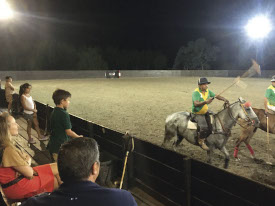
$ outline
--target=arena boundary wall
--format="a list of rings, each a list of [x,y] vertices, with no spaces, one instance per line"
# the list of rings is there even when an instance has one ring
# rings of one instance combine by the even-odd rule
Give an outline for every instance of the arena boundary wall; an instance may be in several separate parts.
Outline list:
[[[49,71],[0,71],[0,79],[5,80],[5,76],[12,76],[16,80],[38,80],[59,79],[63,79],[86,78],[105,78],[105,70],[79,70],[75,71],[69,70],[55,70]],[[216,77],[235,77],[240,76],[246,71],[242,70],[121,70],[121,78],[128,77],[172,77],[195,76]],[[261,78],[270,78],[275,74],[275,70],[266,70],[262,72]]]
[[[134,137],[135,150],[130,154],[127,166],[125,189],[131,189],[131,187],[138,187],[157,199],[165,205],[177,206],[181,205],[190,206],[233,206],[274,206],[275,189],[243,177],[228,172],[208,164],[160,147],[151,143],[144,141]],[[94,123],[73,115],[70,116],[74,131],[85,136],[94,138],[98,143],[102,152],[106,151],[117,159],[121,170],[125,154],[123,151],[124,134]],[[45,128],[51,112],[53,108],[37,101],[38,116],[41,128]],[[5,106],[4,97],[4,90],[0,90],[0,102],[1,106]]]

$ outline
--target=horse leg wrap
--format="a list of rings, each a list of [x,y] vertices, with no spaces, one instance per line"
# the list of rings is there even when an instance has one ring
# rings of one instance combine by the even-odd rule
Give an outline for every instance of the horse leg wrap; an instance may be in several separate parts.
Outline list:
[[[237,158],[239,149],[237,148],[239,147],[235,147],[234,153],[234,157]]]
[[[254,152],[252,148],[249,144],[246,144],[246,145],[250,152],[252,156],[254,156]]]

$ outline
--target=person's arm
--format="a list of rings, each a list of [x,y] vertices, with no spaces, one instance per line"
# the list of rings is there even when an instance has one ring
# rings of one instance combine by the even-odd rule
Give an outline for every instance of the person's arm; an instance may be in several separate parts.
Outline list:
[[[210,98],[211,99],[206,100],[202,102],[198,101],[194,101],[194,103],[195,107],[199,107],[205,105],[205,104],[209,104],[214,100]]]
[[[32,109],[26,106],[25,100],[26,101],[24,96],[22,94],[21,98],[21,102],[22,106],[25,110],[36,112],[38,111],[36,109]]]
[[[14,86],[9,82],[8,85],[9,83],[9,87],[13,90],[15,90]]]
[[[34,113],[37,113],[36,105],[33,99],[34,107]]]
[[[268,111],[268,106],[267,108],[268,101],[267,97],[264,97],[264,101],[265,113],[269,112]]]
[[[265,93],[264,101],[265,113],[266,115],[268,111],[268,109],[267,104],[268,106],[268,100],[270,97],[272,93],[272,90],[268,89],[267,89]]]
[[[34,175],[37,175],[37,172],[35,170],[34,171],[32,167],[28,166],[17,166],[12,168],[14,168],[14,169],[28,179],[32,179]]]
[[[225,98],[219,95],[215,95],[215,98],[219,100],[223,101],[227,103],[229,103],[229,101]]]
[[[67,135],[73,138],[76,138],[83,137],[83,135],[79,135],[75,133],[75,132],[70,129],[66,129],[65,131]]]
[[[30,158],[28,155],[18,150],[13,147],[6,147],[3,154],[2,161],[2,166],[5,167],[10,167],[16,170],[17,172],[17,173],[21,174],[27,178],[30,179],[32,179],[33,175],[36,174],[37,174],[33,169],[33,168],[29,166]]]
[[[36,109],[36,104],[34,100],[33,101],[35,111]]]
[[[205,101],[201,102],[199,101],[200,99],[200,93],[196,91],[194,91],[192,95],[192,101],[194,102],[194,106],[197,107],[198,107],[202,106],[206,104],[210,104],[211,103],[213,99],[209,99]]]

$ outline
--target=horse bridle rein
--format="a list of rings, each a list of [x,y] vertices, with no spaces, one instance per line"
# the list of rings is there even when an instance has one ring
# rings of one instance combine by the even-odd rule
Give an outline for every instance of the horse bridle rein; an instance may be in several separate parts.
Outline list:
[[[234,120],[235,124],[237,124],[243,128],[247,129],[245,127],[238,123],[237,119],[234,118],[232,112],[230,108],[230,106],[236,103],[240,102],[241,101],[237,101],[229,105],[228,103],[224,103],[224,109],[227,109],[228,113],[230,117],[230,118]],[[224,125],[221,121],[218,115],[217,116],[217,117],[219,121],[224,132],[228,135],[231,133],[229,129],[228,131],[224,126]],[[246,112],[244,107],[242,103],[241,102],[241,107],[245,114],[248,120],[246,121],[252,123],[253,123],[253,119],[252,121],[250,117],[249,117],[247,112]]]

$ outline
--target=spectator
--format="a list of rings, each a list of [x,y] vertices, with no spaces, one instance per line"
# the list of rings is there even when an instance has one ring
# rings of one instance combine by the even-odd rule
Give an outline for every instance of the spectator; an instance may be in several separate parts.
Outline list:
[[[38,139],[42,141],[48,140],[48,137],[44,136],[41,135],[39,125],[37,118],[37,111],[35,102],[33,100],[32,96],[30,96],[30,92],[32,88],[32,86],[28,83],[26,83],[22,85],[21,84],[19,94],[20,102],[23,108],[23,117],[27,122],[27,127],[28,141],[30,144],[34,144],[35,142],[31,135],[32,124],[34,124],[35,129],[38,135]]]
[[[15,88],[14,87],[12,84],[12,77],[10,76],[6,76],[5,90],[5,94],[6,100],[8,103],[8,112],[11,113],[12,104],[13,98],[12,96],[14,93]]]
[[[130,192],[124,190],[105,188],[98,185],[95,182],[99,174],[100,167],[98,146],[95,140],[91,138],[77,138],[63,144],[60,149],[58,156],[58,168],[61,179],[64,183],[56,190],[50,194],[48,193],[43,194],[31,198],[22,204],[22,206],[44,206],[48,205],[55,206],[65,206],[70,205],[74,206],[87,205],[87,204],[99,206],[137,206],[136,203]]]
[[[36,167],[30,167],[31,161],[30,156],[23,152],[19,149],[14,146],[11,140],[12,136],[18,135],[18,126],[14,118],[6,112],[0,115],[0,159],[1,163],[0,170],[0,183],[4,193],[7,198],[12,199],[19,199],[28,198],[37,194],[44,192],[51,192],[58,187],[62,183],[59,176],[57,168],[57,163],[41,165]]]
[[[69,140],[69,136],[73,138],[84,137],[81,135],[79,135],[75,133],[75,132],[71,130],[72,126],[70,120],[70,116],[67,111],[66,111],[69,106],[71,97],[71,94],[67,91],[59,89],[58,89],[53,93],[52,98],[56,106],[53,111],[50,118],[51,132],[50,140],[47,148],[51,154],[54,161],[56,162],[57,160],[57,154],[61,145],[65,142]]]

